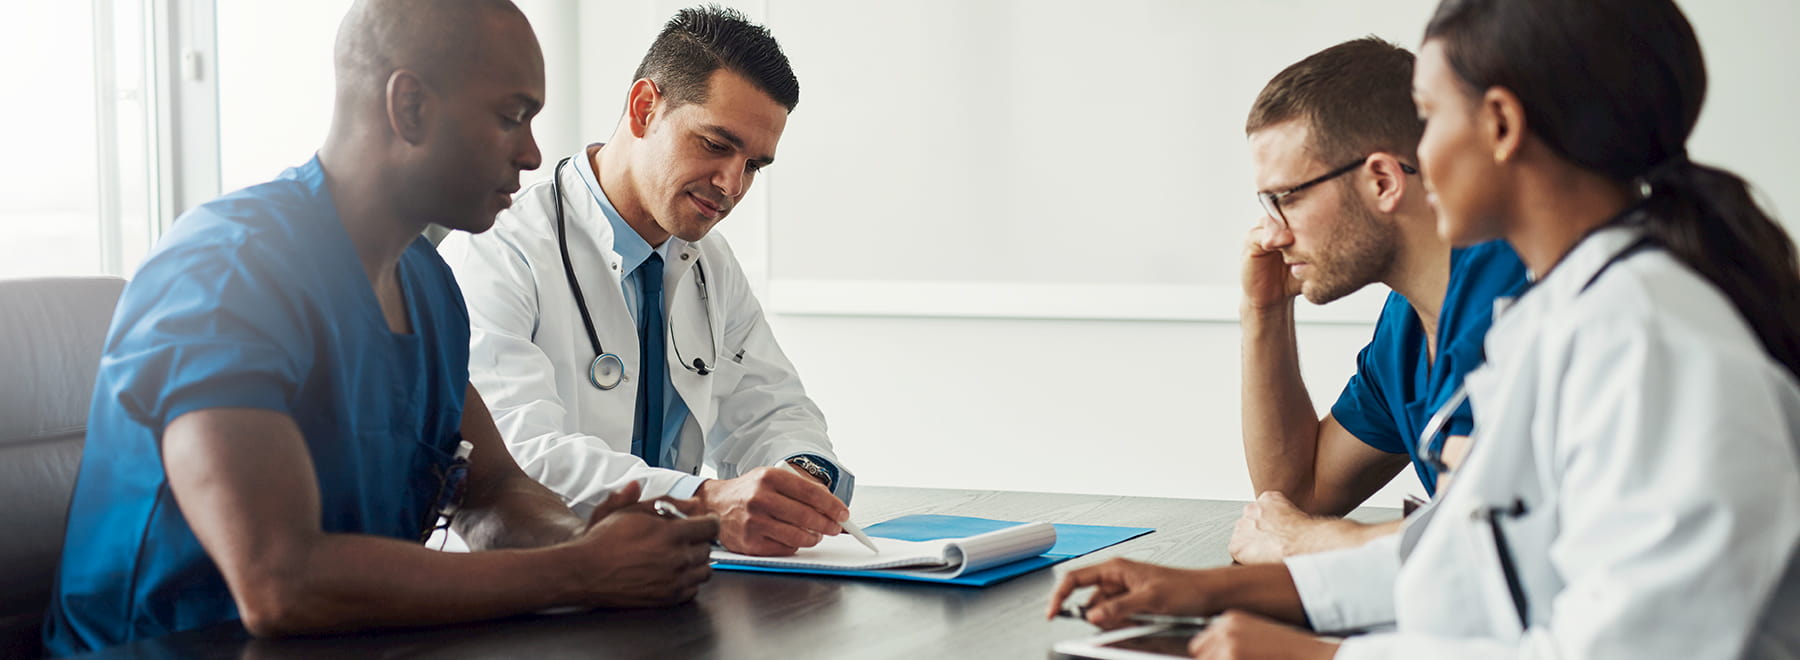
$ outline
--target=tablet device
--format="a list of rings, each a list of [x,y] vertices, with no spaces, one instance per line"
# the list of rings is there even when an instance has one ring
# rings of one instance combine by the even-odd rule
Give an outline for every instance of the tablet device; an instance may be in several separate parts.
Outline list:
[[[1192,637],[1205,629],[1200,626],[1159,624],[1120,629],[1086,638],[1056,642],[1052,650],[1061,657],[1084,658],[1098,660],[1166,660],[1171,657],[1188,658],[1187,646]]]

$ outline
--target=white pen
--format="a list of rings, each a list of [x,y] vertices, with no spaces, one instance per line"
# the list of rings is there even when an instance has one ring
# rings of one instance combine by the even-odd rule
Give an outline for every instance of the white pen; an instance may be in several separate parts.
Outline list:
[[[866,534],[856,525],[848,521],[839,523],[841,527],[863,545],[876,554],[880,554],[880,550]],[[689,517],[667,500],[656,500],[653,505],[654,511],[663,516],[679,519],[688,519]]]
[[[690,519],[690,517],[675,506],[672,502],[662,499],[654,500],[653,507],[653,511],[663,517],[684,520]],[[716,538],[711,542],[711,546],[717,548],[722,548],[724,547]]]
[[[829,481],[829,477],[821,476],[823,471],[806,458],[800,457],[783,463],[782,466],[793,472],[802,476],[821,481]],[[847,519],[839,523],[840,527],[863,545],[879,556],[880,550],[859,526]],[[806,467],[794,464],[794,460],[804,461]]]
[[[879,556],[880,551],[871,538],[866,535],[859,526],[848,520],[839,523],[843,530],[848,533],[864,546]]]
[[[661,516],[684,520],[690,518],[667,500],[658,499],[653,504],[653,510]]]

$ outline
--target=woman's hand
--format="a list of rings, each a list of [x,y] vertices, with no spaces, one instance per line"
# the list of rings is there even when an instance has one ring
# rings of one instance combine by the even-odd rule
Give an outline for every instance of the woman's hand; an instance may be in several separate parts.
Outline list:
[[[1191,640],[1188,649],[1194,658],[1204,660],[1327,660],[1335,655],[1338,644],[1318,638],[1310,633],[1245,612],[1231,611],[1212,619],[1205,630]]]
[[[1084,587],[1097,587],[1084,608],[1086,621],[1109,630],[1134,624],[1128,618],[1131,614],[1148,613],[1201,616],[1211,613],[1207,574],[1212,570],[1179,569],[1120,558],[1072,571],[1062,576],[1050,602],[1049,616],[1054,616],[1072,591]]]

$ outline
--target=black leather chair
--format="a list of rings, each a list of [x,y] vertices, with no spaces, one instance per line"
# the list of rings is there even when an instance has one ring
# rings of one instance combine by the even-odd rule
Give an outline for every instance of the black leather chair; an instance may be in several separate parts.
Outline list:
[[[0,658],[41,656],[40,632],[62,546],[66,516],[85,436],[85,428],[97,367],[113,311],[125,281],[109,277],[0,280],[0,526]]]

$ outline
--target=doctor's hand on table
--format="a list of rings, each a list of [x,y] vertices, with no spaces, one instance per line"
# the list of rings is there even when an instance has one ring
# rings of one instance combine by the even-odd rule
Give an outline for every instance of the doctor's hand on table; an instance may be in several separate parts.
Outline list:
[[[694,496],[700,510],[718,516],[720,523],[719,540],[728,550],[746,554],[769,556],[790,556],[800,549],[818,544],[824,536],[840,534],[843,530],[838,523],[849,518],[849,509],[818,481],[785,468],[761,467],[733,479],[709,479],[700,485]]]
[[[594,509],[585,528],[565,545],[571,548],[572,573],[586,597],[583,604],[594,607],[637,607],[671,605],[691,600],[712,573],[709,560],[711,543],[719,533],[719,519],[704,514],[693,500],[669,500],[691,518],[679,519],[657,515],[650,501],[638,502],[642,487],[633,481],[611,495]]]

